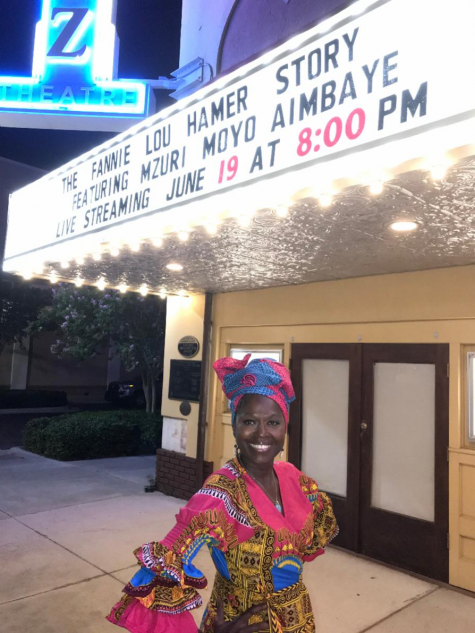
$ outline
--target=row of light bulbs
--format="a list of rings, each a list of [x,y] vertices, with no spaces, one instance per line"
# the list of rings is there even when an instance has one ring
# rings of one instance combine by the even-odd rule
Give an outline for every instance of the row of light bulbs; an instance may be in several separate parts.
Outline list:
[[[432,166],[430,170],[432,179],[436,181],[443,179],[447,172],[447,165],[444,161]],[[411,231],[418,227],[417,223],[405,220],[392,223],[389,228],[399,232]],[[380,195],[384,190],[385,179],[377,178],[368,183],[369,192],[373,195]],[[334,195],[329,191],[325,191],[315,197],[322,208],[329,208],[333,202]],[[254,214],[252,210],[235,217],[242,229],[250,225]],[[294,202],[289,202],[285,204],[278,204],[275,208],[276,215],[281,218],[287,217],[290,208]],[[192,228],[188,226],[174,232],[183,244],[188,241]],[[208,222],[205,227],[209,235],[217,234],[220,222],[216,215],[214,221]],[[109,254],[116,259],[120,254],[123,244],[118,242],[112,244],[108,250]],[[164,236],[158,235],[150,240],[154,247],[159,248],[163,246]],[[136,240],[127,245],[132,252],[140,252],[142,241]],[[166,266],[168,270],[176,272],[183,270],[183,265],[171,262]],[[92,259],[97,262],[101,260],[104,252],[101,248],[92,253]],[[74,258],[77,265],[85,265],[86,256],[80,255]],[[60,263],[61,269],[67,269],[71,266],[69,261],[65,260]],[[21,275],[26,279],[31,279],[33,275],[29,270]],[[58,279],[57,273],[52,272],[50,278],[54,284]],[[78,287],[85,282],[78,276],[74,282]],[[44,266],[39,266],[33,272],[42,275]],[[128,288],[124,283],[117,287],[122,292],[126,292]],[[143,285],[138,291],[145,296],[148,292]],[[99,280],[95,285],[101,287],[103,281]],[[104,282],[104,289],[107,283]]]
[[[144,297],[150,294],[154,294],[163,299],[173,294],[174,295],[185,298],[189,298],[189,295],[183,290],[176,293],[168,293],[165,288],[162,288],[157,292],[152,291],[148,285],[144,283],[136,290],[140,295]],[[109,287],[106,279],[101,276],[94,285],[100,290],[103,291]],[[120,292],[124,294],[133,289],[124,283],[120,283],[116,288]],[[49,279],[52,284],[56,284],[60,279],[56,272],[52,271],[49,276]],[[73,281],[74,285],[79,288],[85,284],[85,280],[80,277],[76,277]],[[22,275],[26,279],[31,279],[31,276]]]

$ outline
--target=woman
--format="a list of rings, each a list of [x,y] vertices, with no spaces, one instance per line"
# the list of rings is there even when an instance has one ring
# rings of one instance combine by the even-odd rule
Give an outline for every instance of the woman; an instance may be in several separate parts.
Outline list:
[[[284,365],[269,359],[249,360],[249,355],[242,361],[226,358],[215,361],[214,367],[231,407],[236,457],[208,478],[204,485],[177,515],[177,524],[163,540],[146,544],[134,552],[142,568],[125,587],[123,599],[113,608],[108,620],[134,633],[196,633],[197,629],[189,610],[200,606],[201,600],[197,590],[206,586],[206,578],[193,564],[193,559],[205,543],[208,547],[217,570],[210,600],[204,614],[200,630],[205,633],[251,633],[255,631],[267,631],[271,633],[311,633],[316,629],[308,592],[301,578],[303,563],[315,559],[338,531],[330,500],[318,490],[316,482],[288,463],[274,463],[274,459],[283,449],[289,414],[288,409],[295,396],[288,372]]]

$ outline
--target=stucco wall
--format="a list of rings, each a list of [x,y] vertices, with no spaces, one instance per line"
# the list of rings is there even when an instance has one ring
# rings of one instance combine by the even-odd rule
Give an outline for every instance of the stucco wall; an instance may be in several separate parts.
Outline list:
[[[347,0],[219,0],[183,0],[183,8],[180,55],[180,67],[200,56],[212,66],[214,75],[221,73],[276,45],[322,20],[325,17],[343,8],[348,4]]]
[[[191,360],[198,361],[202,360],[202,349],[203,327],[205,296],[194,296],[190,298],[171,297],[167,298],[167,314],[164,356],[163,391],[161,412],[164,418],[162,448],[186,453],[188,457],[196,457],[199,403],[191,403],[191,413],[187,416],[182,415],[179,409],[181,401],[168,399],[170,375],[170,361],[174,359],[185,360],[178,352],[178,342],[184,336],[194,336],[200,342],[200,349],[197,355]]]

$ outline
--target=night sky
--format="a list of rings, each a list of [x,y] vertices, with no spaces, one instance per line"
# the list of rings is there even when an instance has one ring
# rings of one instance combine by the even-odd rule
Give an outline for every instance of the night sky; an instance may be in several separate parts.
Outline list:
[[[117,20],[116,25],[120,41],[119,78],[155,78],[168,75],[179,67],[179,53],[182,0],[118,0]],[[0,156],[50,170],[55,168],[112,137],[115,133],[107,133],[9,128],[0,127]],[[0,0],[0,75],[31,76],[35,25],[40,17],[42,0]],[[158,110],[174,102],[166,91],[155,91]]]

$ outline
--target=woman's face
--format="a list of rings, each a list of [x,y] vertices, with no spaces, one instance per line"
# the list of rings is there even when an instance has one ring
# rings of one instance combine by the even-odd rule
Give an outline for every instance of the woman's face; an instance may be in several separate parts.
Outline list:
[[[252,394],[244,396],[238,407],[235,425],[235,439],[245,464],[252,464],[260,467],[267,466],[272,467],[274,459],[282,449],[284,444],[286,428],[284,417],[281,409],[275,401],[262,395]]]

